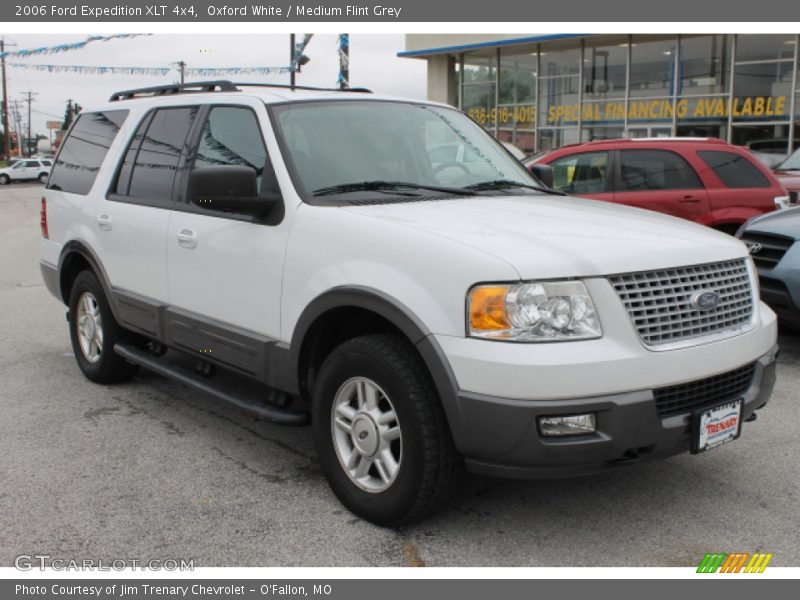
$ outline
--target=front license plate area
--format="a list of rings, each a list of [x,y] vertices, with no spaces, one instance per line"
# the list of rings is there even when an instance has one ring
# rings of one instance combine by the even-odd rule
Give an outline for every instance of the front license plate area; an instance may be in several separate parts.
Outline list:
[[[736,439],[740,437],[743,405],[743,399],[738,399],[695,411],[692,416],[692,436],[693,440],[692,453],[704,452]]]

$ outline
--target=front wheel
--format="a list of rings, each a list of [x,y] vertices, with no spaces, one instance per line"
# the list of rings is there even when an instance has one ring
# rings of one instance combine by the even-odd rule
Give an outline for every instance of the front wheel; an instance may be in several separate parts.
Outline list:
[[[100,283],[95,274],[88,270],[82,272],[77,276],[71,289],[69,309],[70,313],[70,332],[74,355],[81,370],[88,379],[100,383],[115,383],[130,379],[136,372],[138,367],[126,361],[114,352],[113,347],[118,341],[127,341],[132,335],[123,330],[115,320]]]
[[[4,174],[0,174],[0,185],[8,185],[10,182],[10,178],[8,175]]]
[[[329,354],[320,371],[312,406],[314,435],[321,466],[334,493],[349,510],[367,520],[382,526],[398,526],[421,519],[442,507],[451,497],[460,472],[461,460],[455,449],[439,399],[422,362],[412,346],[400,336],[388,334],[362,336],[346,342]]]

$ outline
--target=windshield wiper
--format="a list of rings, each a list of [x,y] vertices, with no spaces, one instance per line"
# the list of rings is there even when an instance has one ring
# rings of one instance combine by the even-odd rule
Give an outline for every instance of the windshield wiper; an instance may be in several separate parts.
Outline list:
[[[320,188],[312,192],[313,196],[320,196],[362,191],[396,191],[404,188],[414,190],[427,190],[454,195],[467,196],[472,196],[476,193],[466,188],[462,188],[428,185],[409,182],[375,180],[373,181],[355,182]]]
[[[563,192],[541,186],[532,185],[526,184],[512,180],[504,179],[498,179],[481,182],[466,186],[465,189],[476,191],[485,191],[505,189],[513,187],[520,187],[554,195],[568,195]]]

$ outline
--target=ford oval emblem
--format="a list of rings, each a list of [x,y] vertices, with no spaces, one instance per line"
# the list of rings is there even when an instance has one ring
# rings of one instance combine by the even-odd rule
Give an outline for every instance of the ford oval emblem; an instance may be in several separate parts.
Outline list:
[[[692,295],[689,303],[691,307],[704,312],[712,310],[720,304],[721,300],[720,294],[716,292],[708,290],[700,290]]]

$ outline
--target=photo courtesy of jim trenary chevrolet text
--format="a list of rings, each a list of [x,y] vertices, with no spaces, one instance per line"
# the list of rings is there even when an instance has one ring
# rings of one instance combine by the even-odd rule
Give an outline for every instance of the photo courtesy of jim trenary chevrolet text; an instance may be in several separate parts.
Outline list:
[[[460,598],[609,595],[660,599],[714,592],[729,597],[792,597],[800,569],[800,6],[787,0],[559,3],[325,0],[307,3],[230,0],[17,0],[0,6],[0,504],[0,599],[263,599]]]

